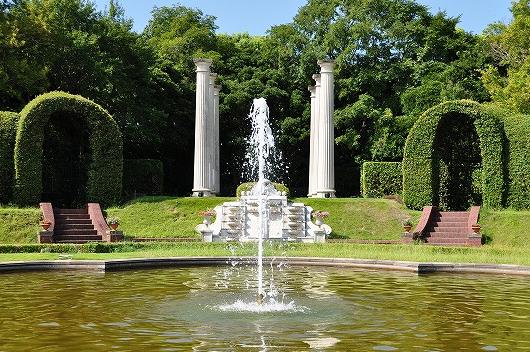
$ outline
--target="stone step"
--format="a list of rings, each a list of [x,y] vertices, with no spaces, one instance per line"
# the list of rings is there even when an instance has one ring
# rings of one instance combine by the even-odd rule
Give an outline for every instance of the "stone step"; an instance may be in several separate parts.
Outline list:
[[[441,226],[437,226],[435,227],[430,227],[427,231],[431,233],[436,232],[456,233],[466,233],[470,232],[467,227],[453,227]]]
[[[82,244],[90,242],[90,243],[97,242],[104,242],[100,239],[95,239],[97,240],[91,239],[87,240],[85,239],[73,240],[68,239],[64,240],[56,240],[53,242],[58,243],[69,243],[78,244]]]
[[[59,235],[57,236],[66,235],[71,235],[75,236],[86,235],[90,236],[94,235],[98,235],[96,230],[76,229],[67,229],[65,230],[60,230],[54,231],[54,235]]]
[[[470,234],[466,233],[457,233],[439,232],[432,232],[425,236],[427,238],[468,238]]]
[[[90,235],[86,234],[74,235],[69,234],[69,235],[54,234],[54,240],[58,241],[73,240],[100,240],[102,239],[100,235]]]
[[[89,214],[67,214],[63,215],[59,214],[54,216],[57,221],[62,221],[72,219],[90,219],[90,218]]]
[[[468,240],[468,238],[452,237],[448,237],[444,238],[427,238],[427,243],[430,244],[467,244]]]
[[[85,225],[89,224],[92,225],[92,220],[90,219],[56,219],[55,224],[57,225],[55,226],[63,224],[64,225]]]
[[[86,208],[78,209],[69,209],[55,208],[54,210],[54,214],[60,215],[69,214],[88,214],[88,210]]]
[[[462,228],[467,228],[468,225],[467,222],[460,222],[446,221],[443,221],[439,222],[431,222],[431,226],[434,227]]]
[[[71,230],[79,229],[80,230],[94,230],[94,225],[90,223],[91,224],[63,223],[55,224],[54,231]]]
[[[467,222],[469,218],[469,215],[465,214],[467,215],[458,216],[440,215],[435,215],[431,217],[431,221],[460,221]]]

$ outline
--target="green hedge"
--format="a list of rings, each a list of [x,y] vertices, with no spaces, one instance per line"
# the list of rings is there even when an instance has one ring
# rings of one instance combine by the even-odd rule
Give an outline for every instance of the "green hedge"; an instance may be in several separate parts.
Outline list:
[[[123,167],[123,193],[126,198],[130,198],[139,195],[158,195],[162,194],[163,188],[164,171],[162,161],[153,159],[125,159]]]
[[[386,195],[396,195],[402,193],[402,162],[364,162],[362,166],[361,183],[362,193],[364,197],[371,198],[380,198]]]
[[[442,103],[426,111],[417,121],[412,128],[406,141],[404,152],[403,166],[403,196],[405,204],[412,209],[420,209],[424,206],[434,204],[436,196],[434,189],[436,179],[440,175],[433,175],[434,160],[433,156],[437,148],[435,142],[438,129],[444,126],[439,126],[442,118],[463,115],[471,118],[479,138],[480,150],[482,162],[482,198],[484,207],[499,208],[503,206],[504,185],[505,175],[503,163],[504,153],[504,135],[501,121],[492,111],[475,102],[467,100],[459,100]]]
[[[256,182],[247,182],[239,185],[236,190],[236,197],[240,197],[243,191],[247,192],[249,191],[255,186]],[[282,184],[273,182],[273,184],[275,188],[278,192],[285,192],[288,198],[290,196],[290,192],[288,187]]]
[[[123,161],[122,150],[122,138],[118,126],[106,110],[97,104],[83,97],[62,92],[51,92],[39,96],[26,105],[20,114],[16,139],[14,156],[15,168],[15,203],[22,205],[31,205],[39,202],[42,192],[42,166],[44,133],[51,114],[61,111],[75,114],[86,120],[89,131],[89,148],[91,155],[91,161],[88,168],[87,193],[87,201],[98,202],[105,206],[118,202],[121,198]]]
[[[526,209],[530,208],[530,116],[520,114],[516,114],[499,106],[491,104],[485,104],[484,108],[499,117],[503,122],[505,137],[505,158],[504,162],[507,168],[508,174],[506,178],[506,198],[505,205],[517,209]]]
[[[14,161],[13,157],[16,134],[16,130],[18,121],[18,114],[13,112],[6,112],[0,111],[0,203],[5,204],[11,202],[12,198],[14,179]]]
[[[112,253],[127,252],[152,249],[162,249],[173,248],[177,246],[185,246],[189,244],[186,242],[174,243],[176,242],[116,242],[112,243],[100,242],[91,242],[93,243],[77,244],[58,244],[54,243],[50,244],[0,244],[0,254],[11,253],[39,253],[43,252],[52,253]]]

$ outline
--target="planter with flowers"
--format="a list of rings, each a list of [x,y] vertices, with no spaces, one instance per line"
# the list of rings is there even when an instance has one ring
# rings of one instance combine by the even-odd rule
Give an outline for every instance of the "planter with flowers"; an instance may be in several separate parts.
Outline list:
[[[410,233],[410,232],[412,228],[412,223],[410,219],[406,219],[402,221],[402,225],[405,233]]]
[[[112,230],[112,231],[116,231],[118,227],[120,224],[120,219],[116,217],[110,217],[106,219],[107,223]]]
[[[318,211],[314,211],[313,214],[312,214],[315,219],[315,224],[318,226],[320,226],[324,224],[326,218],[329,217],[330,213],[326,211],[316,210]]]
[[[207,226],[209,226],[211,223],[211,218],[216,215],[216,212],[214,210],[210,209],[207,209],[203,211],[198,212],[200,213],[198,214],[203,217],[203,224]]]

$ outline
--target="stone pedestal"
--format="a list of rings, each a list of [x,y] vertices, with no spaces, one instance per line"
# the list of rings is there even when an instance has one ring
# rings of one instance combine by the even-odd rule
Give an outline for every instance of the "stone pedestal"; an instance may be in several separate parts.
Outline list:
[[[38,242],[41,243],[53,243],[53,231],[40,231],[38,235]]]
[[[196,89],[195,138],[194,161],[194,171],[193,196],[198,197],[206,197],[211,195],[210,182],[208,143],[208,133],[210,110],[209,88],[210,68],[213,60],[207,59],[193,59],[196,66],[197,80]]]
[[[335,197],[334,180],[335,175],[334,166],[334,124],[333,120],[334,110],[334,85],[333,70],[335,63],[333,60],[319,60],[318,63],[321,68],[320,77],[320,90],[317,94],[319,105],[317,144],[317,161],[316,165],[317,175],[317,183],[315,191],[317,198],[328,198]]]
[[[106,242],[119,242],[124,240],[124,235],[122,231],[109,230],[111,231],[107,231],[103,239]]]

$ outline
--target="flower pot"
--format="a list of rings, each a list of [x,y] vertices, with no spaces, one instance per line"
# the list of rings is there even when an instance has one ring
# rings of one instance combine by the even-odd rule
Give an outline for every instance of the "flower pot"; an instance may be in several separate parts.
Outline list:
[[[41,225],[45,232],[46,231],[47,231],[51,225],[51,223],[49,222],[42,222]]]
[[[116,223],[111,224],[109,225],[114,232],[118,227],[119,225]]]
[[[412,225],[403,225],[404,230],[407,234],[408,233],[411,231],[412,227]]]
[[[473,225],[472,224],[472,229],[475,234],[478,234],[480,232],[481,226],[477,224]]]

